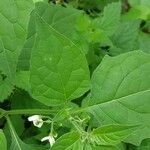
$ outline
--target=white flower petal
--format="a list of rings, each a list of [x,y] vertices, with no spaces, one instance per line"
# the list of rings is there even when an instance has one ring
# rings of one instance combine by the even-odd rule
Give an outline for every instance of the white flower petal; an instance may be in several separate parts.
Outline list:
[[[55,142],[55,140],[53,136],[49,135],[50,136],[47,136],[41,139],[42,142],[48,140],[51,146],[52,147]]]
[[[53,136],[49,136],[50,138],[49,137],[49,142],[51,146],[52,147],[55,142],[55,140]]]
[[[28,121],[32,121],[34,125],[35,126],[39,128],[41,128],[43,124],[43,120],[42,120],[41,116],[37,115],[33,115],[33,116],[28,117]]]
[[[35,115],[28,117],[28,121],[34,121],[37,120],[42,118],[38,115]]]
[[[37,128],[41,128],[43,124],[43,120],[42,119],[38,119],[40,120],[33,121],[34,126],[39,127]]]
[[[49,136],[47,136],[43,138],[42,137],[41,142],[48,140],[49,140]]]

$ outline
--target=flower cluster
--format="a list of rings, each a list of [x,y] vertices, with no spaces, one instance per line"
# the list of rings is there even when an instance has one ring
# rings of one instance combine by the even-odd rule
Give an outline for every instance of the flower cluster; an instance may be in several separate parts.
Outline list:
[[[33,125],[39,128],[41,128],[44,122],[42,118],[42,116],[38,115],[34,115],[29,117],[28,116],[28,121],[33,122]],[[49,141],[51,148],[55,142],[55,138],[54,137],[52,134],[49,134],[49,135],[41,139],[41,142],[43,142],[47,140]]]

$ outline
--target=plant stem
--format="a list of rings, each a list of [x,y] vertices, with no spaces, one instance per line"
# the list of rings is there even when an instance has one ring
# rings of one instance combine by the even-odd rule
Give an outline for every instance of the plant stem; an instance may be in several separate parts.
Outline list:
[[[11,115],[28,114],[29,115],[30,114],[45,115],[54,114],[58,112],[57,110],[43,109],[23,109],[11,110],[5,111],[7,110],[0,109],[1,115],[0,114],[1,118],[2,116]]]
[[[55,110],[45,109],[23,109],[9,110],[4,110],[0,108],[0,118],[1,118],[8,115],[24,115],[22,114],[27,115],[35,115],[33,114],[42,115],[46,115],[55,114],[59,112],[59,110]],[[81,108],[81,109],[71,112],[71,114],[77,114],[82,112],[87,108]]]

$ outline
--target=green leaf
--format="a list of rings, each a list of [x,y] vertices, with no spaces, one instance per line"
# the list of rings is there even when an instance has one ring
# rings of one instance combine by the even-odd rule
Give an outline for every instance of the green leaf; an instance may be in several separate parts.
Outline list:
[[[51,26],[56,30],[67,37],[76,42],[77,45],[80,46],[81,49],[83,49],[81,43],[80,45],[81,41],[82,40],[78,41],[77,42],[74,36],[75,32],[75,26],[78,18],[83,17],[83,12],[76,9],[74,9],[68,6],[67,8],[61,6],[55,5],[50,5],[45,3],[39,2],[40,3],[36,3],[36,6],[34,12],[38,13],[43,19],[45,22]],[[31,54],[31,52],[33,48],[36,36],[35,38],[36,31],[37,33],[35,26],[35,20],[34,13],[32,13],[30,20],[28,35],[27,39],[23,48],[20,56],[19,59],[18,69],[21,70],[29,70]]]
[[[8,124],[10,129],[12,141],[10,146],[9,150],[47,150],[43,147],[37,146],[32,146],[28,144],[26,144],[20,139],[16,133],[16,132],[12,124],[10,119],[9,118],[8,116],[7,118]]]
[[[126,150],[126,148],[125,144],[120,143],[120,144],[113,146],[107,146],[109,145],[105,146],[107,145],[95,146],[88,144],[90,143],[85,142],[84,145],[84,150]]]
[[[5,136],[3,132],[4,131],[0,129],[0,146],[1,150],[7,150],[7,142]]]
[[[148,19],[148,17],[150,14],[150,8],[149,10],[150,5],[150,1],[148,0],[129,0],[129,4],[131,5],[133,9],[140,11],[139,18],[144,19],[144,20]],[[130,14],[130,11],[129,12]]]
[[[19,91],[21,92],[18,92],[14,94],[13,95],[11,98],[11,108],[14,109],[48,109],[48,107],[47,107],[38,101],[34,99],[32,99],[28,93],[24,91]]]
[[[132,143],[139,144],[141,141],[143,139],[150,136],[149,134],[150,110],[150,81],[149,83],[150,78],[149,73],[150,75],[150,69],[149,71],[150,63],[150,55],[139,51],[130,52],[125,54],[120,55],[116,57],[112,57],[106,56],[98,67],[93,74],[92,78],[91,97],[92,95],[91,105],[93,106],[87,107],[88,111],[93,115],[98,125],[115,123],[124,124],[142,124],[144,131],[145,135],[141,133],[140,129],[133,135],[137,138],[133,138]],[[132,141],[127,141],[130,142]]]
[[[100,127],[93,130],[91,134],[92,134],[91,138],[92,138],[91,140],[95,143],[99,145],[114,145],[118,144],[127,137],[133,132],[137,129],[137,126],[131,126],[119,125],[115,124],[113,125],[109,125]]]
[[[144,139],[141,144],[141,145],[137,147],[133,146],[131,146],[130,145],[129,150],[149,150],[150,148],[150,139]]]
[[[73,34],[74,31],[75,33],[75,25],[77,21],[78,18],[83,15],[83,12],[68,6],[67,7],[67,8],[57,5],[51,5],[44,3],[37,3],[35,9],[35,13],[37,13],[42,17],[45,22],[51,26],[56,30],[62,34],[69,38],[71,38]]]
[[[150,43],[149,45],[150,41],[150,35],[149,34],[141,33],[139,37],[140,49],[141,50],[145,52],[150,53]]]
[[[139,5],[141,0],[129,0],[129,4],[133,7],[134,6]]]
[[[40,14],[35,13],[36,20],[37,34],[36,41],[34,45],[34,48],[32,52],[31,62],[31,66],[30,70],[31,72],[30,83],[31,81],[32,94],[34,98],[47,105],[60,105],[71,100],[81,96],[89,89],[89,72],[88,67],[85,56],[75,44],[62,34],[57,31],[51,26],[44,21]]]
[[[129,137],[128,138],[124,140],[124,142],[129,143],[131,143],[138,146],[139,144],[140,146],[141,141],[146,138],[150,138],[150,133],[147,131],[150,129],[150,125],[148,124],[145,124],[141,125],[137,131],[138,132],[136,132],[133,134],[129,135]],[[141,136],[136,136],[139,135]]]
[[[33,0],[34,3],[40,2],[44,2],[46,0]]]
[[[149,10],[150,5],[150,1],[148,0],[129,0],[129,4],[131,5],[131,9],[125,14],[125,19],[140,19],[147,20],[149,18],[150,12],[150,8]]]
[[[100,21],[99,27],[108,35],[112,35],[112,33],[114,33],[119,24],[121,12],[121,3],[119,2],[114,2],[116,3],[111,3],[107,5],[104,9],[103,16],[101,20]]]
[[[24,43],[26,36],[27,28],[30,15],[30,13],[32,10],[34,6],[32,0],[21,0],[23,1],[17,0],[7,0],[3,1],[1,0],[0,3],[0,52],[0,71],[4,74],[6,79],[2,81],[0,81],[0,91],[5,91],[2,95],[1,93],[0,99],[1,101],[5,99],[9,95],[10,95],[12,88],[13,80],[15,76],[16,70],[17,60],[21,49]],[[0,76],[2,76],[1,73]]]
[[[24,125],[24,121],[21,116],[22,115],[13,115],[15,116],[11,116],[10,118],[14,128],[15,128],[15,130],[18,136],[21,136],[22,134],[25,129]]]
[[[30,82],[29,84],[30,72],[28,71],[20,71],[18,72],[17,72],[15,80],[15,86],[19,87],[20,88],[30,92]]]
[[[140,21],[131,21],[127,22],[123,22],[112,36],[112,39],[111,37],[114,46],[110,49],[110,54],[114,56],[115,55],[116,55],[130,51],[135,50],[136,50],[135,45],[135,43],[137,39],[139,29],[139,25]]]
[[[83,150],[83,144],[81,142],[80,138],[80,134],[76,132],[72,132],[65,134],[59,138],[56,142],[52,147],[51,150]]]
[[[124,14],[123,19],[126,20],[137,20],[138,19],[147,20],[150,14],[150,11],[149,6],[145,5],[139,5],[135,7],[133,7],[131,8],[128,13]]]
[[[10,79],[6,77],[5,79],[2,79],[1,75],[0,77],[0,102],[3,102],[4,98],[5,99],[10,95],[11,95],[13,88],[14,88],[11,82],[13,81],[11,80]]]
[[[10,77],[16,76],[15,75],[17,61],[17,58],[25,40],[27,29],[29,17],[29,15],[32,10],[34,5],[33,6],[32,0],[25,0],[21,1],[17,0],[13,0],[9,1],[10,0],[6,0],[4,1],[0,1],[0,21],[1,19],[0,26],[0,38],[1,36],[0,45],[0,69],[3,73],[8,75]],[[6,10],[10,9],[9,10],[9,11]]]
[[[29,71],[30,64],[31,54],[32,49],[34,45],[36,33],[35,22],[35,18],[32,12],[31,15],[29,22],[28,29],[27,37],[23,47],[20,54],[18,59],[17,70],[25,71]]]

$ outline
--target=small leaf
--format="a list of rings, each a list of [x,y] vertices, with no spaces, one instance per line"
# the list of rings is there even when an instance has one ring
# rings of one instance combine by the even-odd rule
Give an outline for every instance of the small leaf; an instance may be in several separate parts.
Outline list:
[[[111,125],[103,126],[93,130],[91,134],[92,134],[92,137],[91,137],[94,142],[99,145],[114,145],[118,144],[127,137],[134,131],[137,129],[137,126],[128,126],[113,124],[115,125]],[[95,138],[95,142],[94,140]]]
[[[138,36],[140,21],[128,21],[130,22],[125,22],[121,23],[121,24],[116,31],[112,36],[111,38],[112,40],[113,45],[114,45],[110,50],[110,54],[114,56],[122,53],[128,52],[134,50],[136,50],[136,45],[135,45],[137,41],[136,41]]]
[[[75,132],[71,132],[69,133],[68,133],[60,137],[52,147],[51,150],[83,150],[83,145],[80,139],[80,137],[79,133]]]
[[[99,23],[101,29],[104,30],[107,35],[112,35],[113,31],[114,33],[119,24],[121,12],[121,3],[119,2],[115,2],[113,3],[107,4],[109,5],[105,7],[104,10],[102,20],[100,21],[100,25]]]
[[[147,53],[150,53],[150,43],[149,45],[150,41],[150,35],[149,34],[141,33],[139,37],[140,49],[141,50]]]

